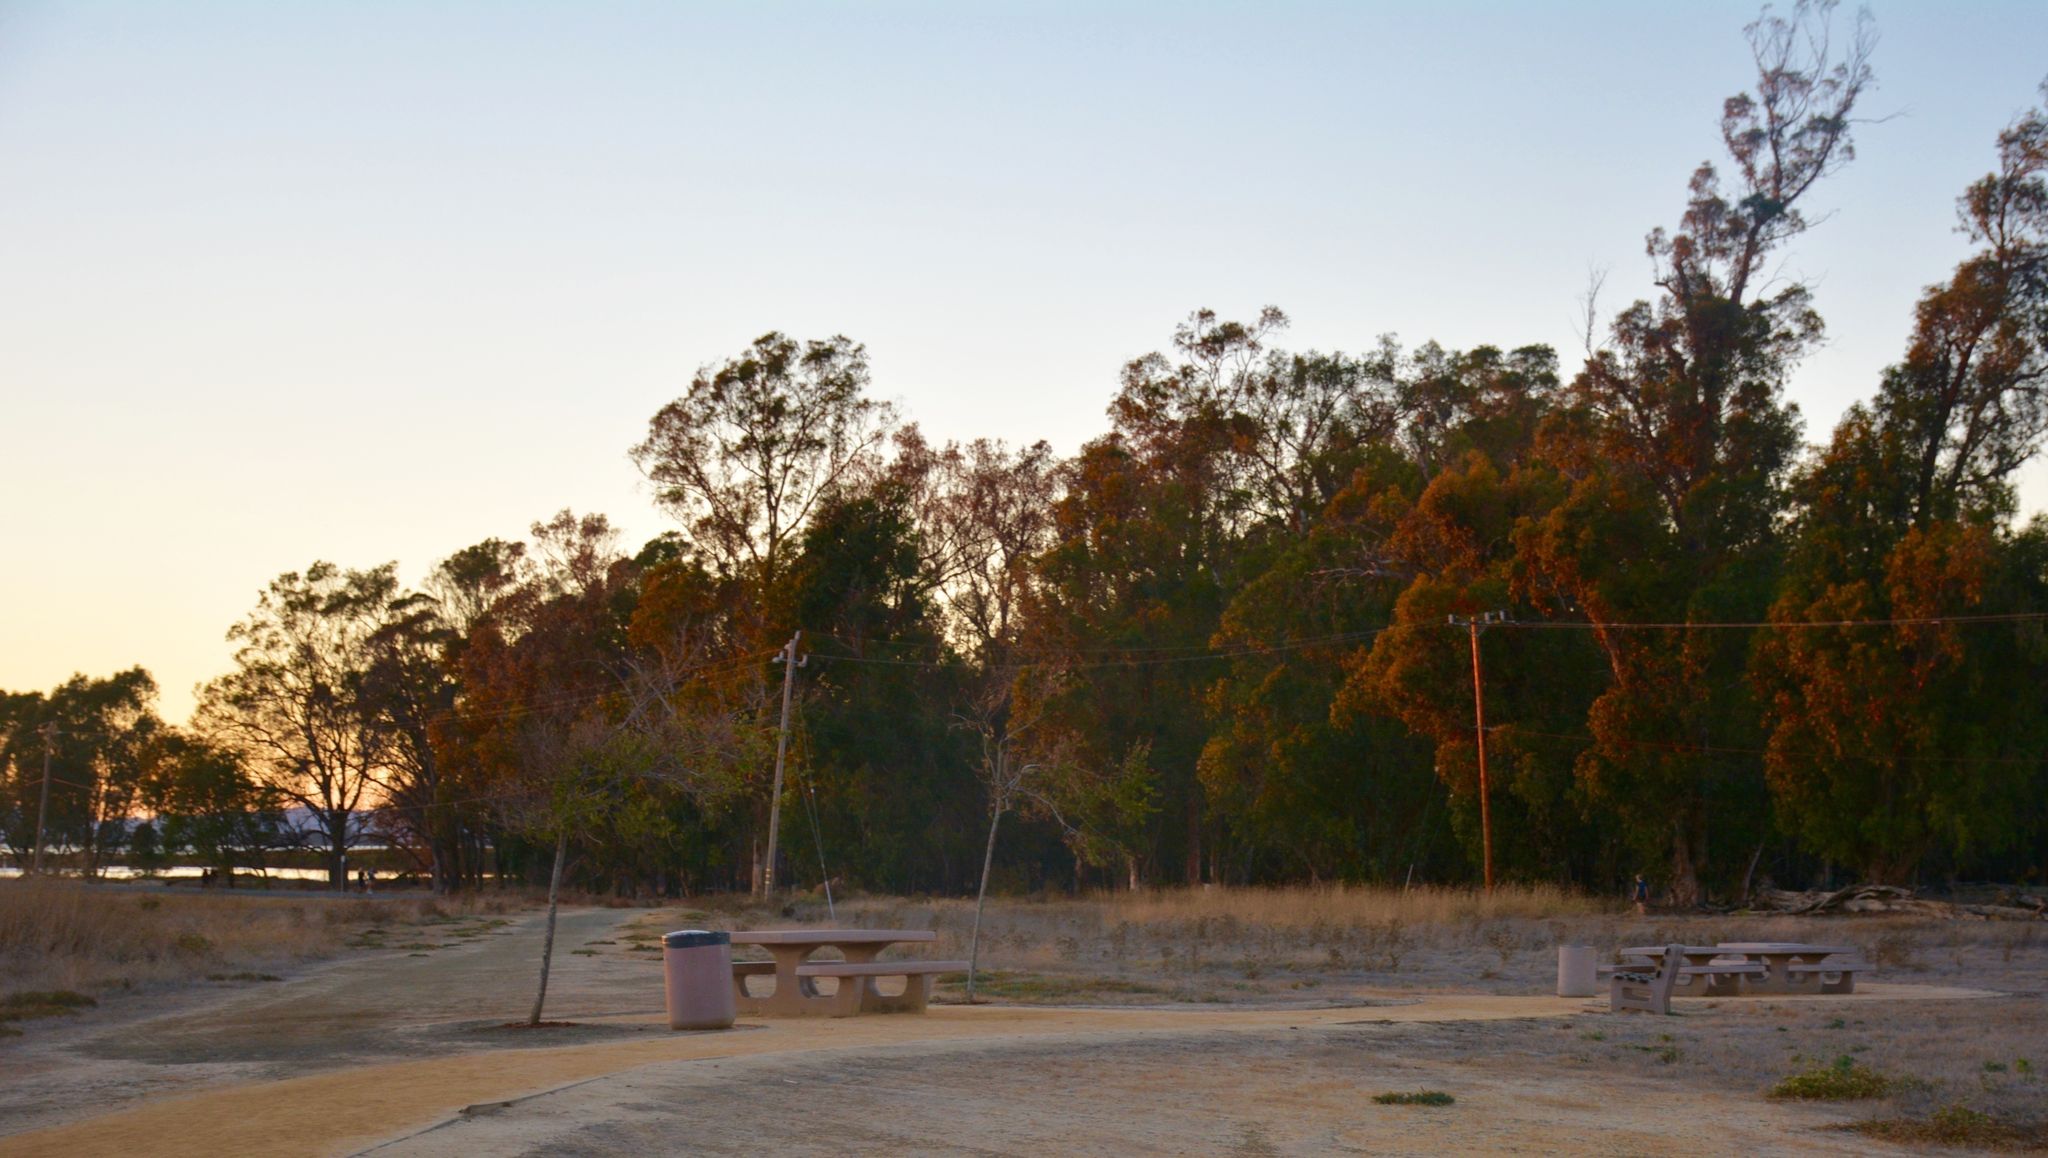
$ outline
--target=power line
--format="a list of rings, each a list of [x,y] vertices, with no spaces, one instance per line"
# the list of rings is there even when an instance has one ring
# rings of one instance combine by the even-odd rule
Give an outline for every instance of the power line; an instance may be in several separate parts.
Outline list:
[[[1564,620],[1507,620],[1504,625],[1540,629],[1609,630],[1797,629],[1842,628],[2019,622],[2048,619],[2048,612],[2020,612],[1973,616],[1950,616],[1822,621],[1793,620],[1785,621],[1714,621],[1637,623],[1633,622],[1614,622],[1600,623]]]
[[[1762,756],[1771,754],[1771,749],[1632,738],[1603,739],[1591,735],[1547,732],[1509,724],[1496,726],[1495,730],[1512,729],[1517,735],[1576,741],[1592,744],[1655,748],[1678,752]],[[1908,763],[1951,764],[2005,764],[2019,766],[2048,766],[2048,757],[2027,757],[1900,755],[1882,757],[1834,756],[1812,752],[1787,752],[1781,754],[1804,759],[1852,759],[1876,762],[1891,761]]]
[[[1082,663],[1050,661],[997,665],[1001,667],[1021,669],[1054,668],[1065,670],[1090,670],[1167,665],[1232,659],[1282,653],[1310,647],[1365,641],[1393,629],[1389,626],[1362,631],[1229,648],[1212,648],[1201,654],[1098,661]],[[843,656],[822,652],[812,652],[817,658],[829,662],[936,669],[954,665],[933,661],[861,656]],[[1026,654],[1061,654],[1047,651]]]

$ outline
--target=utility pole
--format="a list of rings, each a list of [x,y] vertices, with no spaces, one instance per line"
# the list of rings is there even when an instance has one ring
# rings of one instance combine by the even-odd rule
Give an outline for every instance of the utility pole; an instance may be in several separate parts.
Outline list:
[[[784,769],[792,701],[794,670],[807,664],[807,657],[799,659],[796,653],[802,635],[799,629],[775,659],[784,665],[785,678],[771,801],[767,850],[762,879],[764,896],[773,897],[775,884],[774,875],[778,840],[780,803],[783,791]]]
[[[50,790],[52,756],[55,737],[61,733],[53,721],[42,725],[39,730],[44,741],[43,770],[32,867],[32,872],[38,875],[42,872],[45,824]]]
[[[1486,760],[1486,734],[1483,701],[1483,683],[1479,643],[1480,628],[1485,625],[1506,622],[1506,612],[1496,611],[1462,619],[1454,615],[1446,617],[1452,626],[1468,627],[1473,672],[1478,779],[1482,826],[1483,877],[1485,891],[1491,893],[1494,887],[1493,850],[1490,820],[1490,796]]]

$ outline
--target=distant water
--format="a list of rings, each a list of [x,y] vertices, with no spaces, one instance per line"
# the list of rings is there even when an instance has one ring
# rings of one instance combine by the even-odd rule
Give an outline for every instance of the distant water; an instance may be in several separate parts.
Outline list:
[[[153,873],[122,866],[109,866],[101,871],[100,878],[111,880],[130,880],[145,876],[176,879],[199,879],[205,870],[196,866],[182,866],[157,870]],[[327,870],[319,868],[273,868],[261,873],[247,869],[237,869],[238,874],[258,875],[277,880],[290,881],[324,881],[328,879]],[[0,865],[0,878],[14,878],[23,875],[21,868]]]

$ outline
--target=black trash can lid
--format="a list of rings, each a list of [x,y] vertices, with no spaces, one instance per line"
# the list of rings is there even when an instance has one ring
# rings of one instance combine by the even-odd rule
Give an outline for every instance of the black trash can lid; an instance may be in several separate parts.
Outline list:
[[[730,935],[726,931],[682,930],[667,933],[664,937],[664,945],[669,948],[688,948],[730,944]]]

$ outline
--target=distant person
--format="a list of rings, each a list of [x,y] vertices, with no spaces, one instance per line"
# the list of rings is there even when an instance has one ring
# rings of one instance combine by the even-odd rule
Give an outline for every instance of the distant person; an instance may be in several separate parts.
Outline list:
[[[366,896],[373,894],[374,884],[374,871],[366,867],[363,871],[363,891]]]
[[[1647,881],[1643,874],[1638,873],[1635,877],[1632,893],[1633,902],[1639,915],[1647,915],[1650,893]]]

